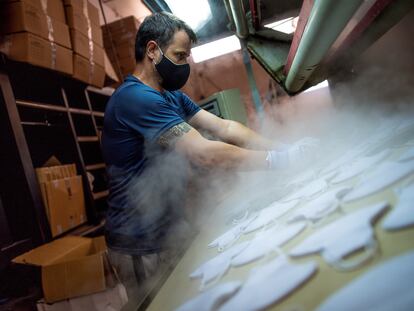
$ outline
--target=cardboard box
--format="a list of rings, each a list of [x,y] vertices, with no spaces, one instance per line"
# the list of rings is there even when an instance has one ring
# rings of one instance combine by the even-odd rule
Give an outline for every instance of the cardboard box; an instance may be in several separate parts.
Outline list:
[[[97,43],[92,42],[92,47],[88,38],[88,37],[83,34],[75,29],[70,29],[73,49],[75,53],[80,55],[90,60],[103,67],[104,65],[104,49],[96,44]]]
[[[115,53],[115,57],[118,59],[128,58],[131,59],[135,59],[135,42],[130,41],[116,46],[114,46]],[[114,58],[114,54],[111,46],[105,46],[106,51],[111,60],[115,59]]]
[[[7,55],[11,59],[18,61],[25,62],[38,66],[51,69],[71,75],[73,74],[72,51],[61,46],[50,42],[42,38],[27,32],[23,32],[10,35],[0,38],[0,51]]]
[[[66,23],[66,20],[64,11],[63,2],[58,0],[4,0],[0,0],[0,2],[7,2],[7,3],[19,1],[24,2],[26,2],[36,6],[37,7],[47,15],[48,15],[54,19],[57,20],[62,23]]]
[[[99,12],[98,8],[93,5],[92,3],[87,0],[64,0],[64,5],[67,6],[74,7],[78,9],[84,10],[86,6],[87,10],[87,13],[88,17],[92,23],[99,26],[100,25]]]
[[[67,25],[55,19],[50,18],[50,23],[48,22],[47,17],[41,9],[31,3],[27,0],[23,1],[0,4],[0,33],[4,34],[8,34],[27,31],[40,36],[46,40],[53,41],[64,47],[72,49],[69,35],[69,29]]]
[[[68,236],[43,245],[19,256],[11,260],[15,263],[29,265],[41,270],[41,280],[45,302],[50,303],[65,299],[98,292],[106,289],[105,278],[103,262],[103,258],[106,247],[105,242],[103,237],[93,238],[94,239],[74,236]]]
[[[95,63],[95,65],[91,66],[90,62],[84,57],[74,53],[73,60],[74,66],[74,70],[73,77],[88,84],[101,88],[103,87],[105,79],[105,71],[103,67]]]
[[[103,47],[103,40],[102,31],[99,26],[92,23],[88,23],[88,21],[85,17],[84,12],[80,9],[73,7],[67,6],[69,7],[65,7],[66,14],[69,27],[78,31],[88,37],[89,35],[89,25],[91,29],[90,35],[92,40],[101,47]]]
[[[102,26],[102,31],[104,43],[105,48],[107,49],[107,53],[110,53],[109,47],[111,46],[111,39],[115,47],[127,43],[131,44],[135,44],[135,40],[136,36],[140,23],[134,16],[130,16],[125,18],[124,18],[114,22],[110,23],[107,25]]]

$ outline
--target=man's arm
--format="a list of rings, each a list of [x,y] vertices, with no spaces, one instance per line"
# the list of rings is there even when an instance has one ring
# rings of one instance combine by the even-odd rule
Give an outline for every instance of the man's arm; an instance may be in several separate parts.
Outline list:
[[[267,168],[266,157],[267,153],[263,151],[255,151],[242,148],[229,144],[223,142],[213,141],[206,139],[196,130],[189,124],[182,122],[163,133],[160,137],[158,141],[161,145],[173,148],[179,152],[184,154],[195,164],[206,167],[235,168],[242,170],[258,170]]]
[[[203,129],[208,131],[218,138],[230,144],[245,148],[249,148],[261,150],[268,150],[273,149],[278,146],[273,142],[245,126],[235,121],[222,119],[211,113],[201,109],[188,123],[198,129]]]

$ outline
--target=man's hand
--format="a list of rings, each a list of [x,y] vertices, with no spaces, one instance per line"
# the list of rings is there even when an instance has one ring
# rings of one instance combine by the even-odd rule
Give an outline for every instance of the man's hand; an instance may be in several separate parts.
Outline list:
[[[310,137],[306,137],[289,146],[290,145],[285,145],[283,149],[274,150],[268,151],[267,155],[266,160],[270,169],[284,169],[289,168],[295,166],[301,166],[305,164],[310,163],[315,157],[315,152],[319,144],[319,140]]]

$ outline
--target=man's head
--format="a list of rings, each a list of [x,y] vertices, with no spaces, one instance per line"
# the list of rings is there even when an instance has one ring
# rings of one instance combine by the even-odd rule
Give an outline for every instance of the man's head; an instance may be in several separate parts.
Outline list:
[[[174,40],[175,35],[180,32],[181,37],[185,34],[188,38],[188,44],[195,43],[197,39],[193,30],[184,22],[173,15],[165,12],[155,13],[145,18],[143,22],[140,26],[136,36],[135,47],[135,57],[137,62],[141,62],[143,60],[149,49],[154,48],[150,43],[155,42],[162,51],[163,53],[167,53],[168,47]],[[165,55],[175,62],[181,61],[173,57],[176,55]]]
[[[172,91],[181,88],[186,82],[190,73],[190,68],[187,59],[190,55],[192,43],[196,41],[196,36],[192,29],[184,22],[173,15],[168,13],[163,12],[154,14],[145,18],[138,31],[136,37],[135,52],[137,64],[143,64],[145,68],[151,68],[148,72],[152,75],[162,88]]]

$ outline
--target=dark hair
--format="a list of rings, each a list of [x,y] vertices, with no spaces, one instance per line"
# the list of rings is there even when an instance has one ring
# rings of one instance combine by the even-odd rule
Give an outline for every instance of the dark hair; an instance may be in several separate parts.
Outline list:
[[[170,44],[176,31],[184,30],[190,38],[191,42],[195,43],[197,39],[195,32],[183,21],[172,14],[165,12],[159,12],[146,17],[140,26],[137,33],[135,43],[135,57],[137,62],[143,61],[146,50],[147,43],[152,40],[156,42],[163,51]]]

